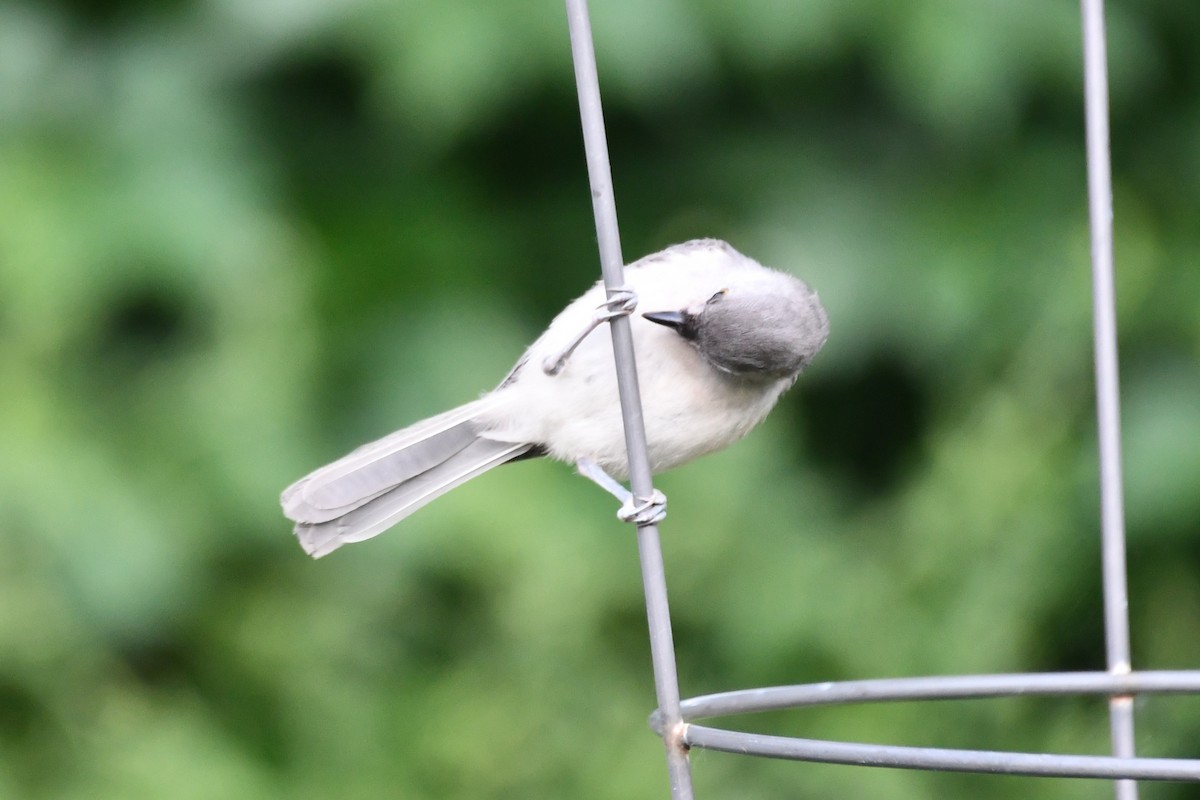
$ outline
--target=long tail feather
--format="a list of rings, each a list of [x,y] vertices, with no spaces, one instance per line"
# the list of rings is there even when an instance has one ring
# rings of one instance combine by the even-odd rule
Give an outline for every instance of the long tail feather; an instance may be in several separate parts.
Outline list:
[[[477,434],[472,421],[482,405],[477,401],[415,424],[359,448],[344,457],[309,474],[284,490],[281,501],[285,515],[296,522],[319,523],[336,519],[389,491],[396,486],[437,466],[476,440]]]
[[[362,541],[380,534],[429,502],[470,479],[499,465],[528,453],[534,446],[527,444],[514,444],[479,438],[454,452],[446,460],[407,479],[390,489],[368,498],[337,518],[321,521],[299,521],[294,530],[304,550],[316,559],[326,555],[344,544]]]

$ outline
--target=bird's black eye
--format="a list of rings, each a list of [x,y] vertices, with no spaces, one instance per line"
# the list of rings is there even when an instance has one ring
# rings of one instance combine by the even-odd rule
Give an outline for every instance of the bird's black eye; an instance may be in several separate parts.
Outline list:
[[[727,289],[722,289],[715,293],[706,303],[706,305],[712,305],[720,301],[724,298],[728,291]]]

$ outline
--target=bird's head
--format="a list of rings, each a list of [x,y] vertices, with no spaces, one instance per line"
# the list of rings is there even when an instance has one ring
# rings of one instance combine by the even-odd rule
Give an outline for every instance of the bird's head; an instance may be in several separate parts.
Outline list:
[[[828,338],[828,318],[817,294],[801,281],[789,275],[772,271],[768,280],[757,278],[744,285],[736,281],[682,309],[642,313],[647,320],[668,327],[692,344],[704,359],[717,370],[743,380],[766,381],[797,376],[815,357]]]

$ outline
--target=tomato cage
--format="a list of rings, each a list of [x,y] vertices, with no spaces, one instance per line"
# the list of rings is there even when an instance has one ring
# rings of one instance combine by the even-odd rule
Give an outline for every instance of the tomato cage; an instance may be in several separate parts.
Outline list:
[[[771,758],[879,767],[1113,780],[1117,800],[1135,800],[1138,780],[1200,781],[1200,759],[1139,758],[1134,751],[1134,699],[1141,694],[1200,694],[1200,671],[1133,671],[1130,653],[1118,390],[1106,43],[1103,0],[1081,0],[1084,59],[1085,110],[1091,242],[1095,366],[1100,466],[1102,569],[1107,670],[1100,672],[944,676],[835,682],[741,690],[684,700],[680,698],[658,525],[648,516],[637,521],[637,539],[645,593],[658,708],[649,721],[664,742],[673,800],[689,800],[694,796],[688,750],[700,748]],[[951,749],[856,743],[763,735],[695,724],[698,719],[836,704],[1064,695],[1108,697],[1112,755],[1100,756]],[[603,276],[610,302],[623,296],[623,266],[587,0],[566,0],[582,125]],[[631,491],[636,499],[648,502],[655,496],[648,459],[628,316],[609,316],[629,455]]]

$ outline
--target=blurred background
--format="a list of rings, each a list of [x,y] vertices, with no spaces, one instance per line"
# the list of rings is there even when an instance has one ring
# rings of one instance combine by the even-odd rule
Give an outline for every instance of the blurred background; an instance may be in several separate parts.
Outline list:
[[[525,462],[497,471],[430,506],[390,534],[313,563],[298,548],[276,502],[281,487],[354,446],[491,389],[556,311],[599,277],[563,5],[559,2],[439,0],[5,0],[0,17],[0,798],[666,798],[663,751],[645,725],[654,697],[635,544],[612,499],[556,462]],[[817,286],[833,320],[829,346],[764,426],[731,450],[660,477],[672,508],[663,532],[683,695],[784,683],[933,674],[1104,668],[1078,3],[1062,0],[611,1],[592,8],[626,259],[698,236],[716,236]],[[1197,668],[1200,648],[1200,4],[1178,0],[1109,2],[1118,283],[1134,663],[1141,668]],[[1070,698],[829,709],[730,721],[765,732],[920,745],[1105,753],[1108,733],[1103,701]],[[1105,783],[945,775],[771,762],[695,752],[698,798],[1109,797]],[[1200,699],[1141,700],[1138,749],[1148,755],[1198,756]],[[1186,785],[1145,786],[1145,798],[1196,797]]]

